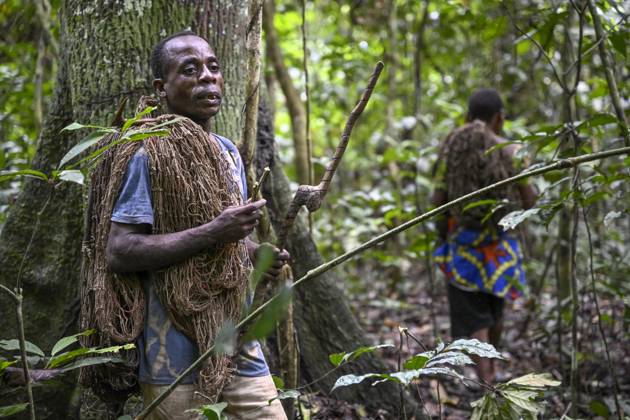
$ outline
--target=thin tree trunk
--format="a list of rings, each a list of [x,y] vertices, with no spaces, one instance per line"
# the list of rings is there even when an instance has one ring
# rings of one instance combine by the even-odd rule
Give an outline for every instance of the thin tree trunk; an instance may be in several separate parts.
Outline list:
[[[263,25],[265,31],[266,51],[274,69],[277,81],[278,81],[285,98],[291,121],[295,158],[295,165],[298,182],[303,185],[309,184],[309,160],[306,133],[306,114],[304,106],[287,70],[274,26],[273,19],[275,13],[273,0],[264,0]]]

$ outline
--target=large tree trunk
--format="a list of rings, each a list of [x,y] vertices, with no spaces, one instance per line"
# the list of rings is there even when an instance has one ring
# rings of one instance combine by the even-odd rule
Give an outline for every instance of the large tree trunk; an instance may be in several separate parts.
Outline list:
[[[294,296],[294,315],[301,359],[301,367],[303,382],[310,382],[321,377],[333,367],[328,358],[329,354],[353,350],[358,347],[368,345],[363,331],[348,306],[345,294],[335,285],[342,281],[331,272],[327,272],[296,289]],[[271,114],[267,111],[264,101],[261,101],[258,119],[258,139],[256,159],[256,169],[259,176],[266,165],[271,168],[271,182],[266,182],[262,189],[263,195],[267,200],[267,205],[273,227],[277,232],[282,224],[293,195],[288,180],[276,155],[274,147],[274,134]],[[399,412],[399,389],[389,381],[375,387],[365,384],[342,388],[335,392],[333,396],[355,403],[364,405],[372,414],[380,410],[387,410],[391,416]],[[287,247],[292,259],[291,265],[296,280],[309,270],[323,263],[322,259],[311,236],[306,221],[298,217],[289,237]],[[388,370],[377,357],[369,354],[360,358],[349,367],[343,368],[317,382],[314,386],[327,395],[339,376],[350,373],[384,372]],[[407,398],[407,412],[410,416],[418,408]]]
[[[120,101],[125,97],[129,97],[128,117],[140,95],[153,92],[149,64],[152,47],[161,37],[192,27],[202,32],[205,28],[220,60],[226,81],[226,101],[214,127],[216,131],[236,140],[240,135],[245,82],[239,77],[240,67],[244,60],[245,31],[248,26],[247,0],[180,2],[166,0],[113,2],[106,0],[65,0],[59,14],[61,21],[59,72],[52,106],[43,128],[32,167],[50,174],[64,154],[79,138],[59,131],[73,121],[108,126]],[[28,180],[11,210],[0,239],[0,283],[13,288],[20,272],[24,296],[24,314],[27,340],[33,341],[48,353],[56,341],[63,336],[76,332],[79,303],[77,294],[83,219],[82,190],[77,184],[64,184],[56,188],[38,180]],[[77,398],[71,398],[76,382],[68,375],[61,386],[45,386],[36,388],[36,404],[39,419],[77,418]],[[11,302],[2,294],[0,304],[3,309],[0,319],[1,338],[15,338],[17,333]],[[26,394],[21,389],[0,402],[13,403],[26,400]]]

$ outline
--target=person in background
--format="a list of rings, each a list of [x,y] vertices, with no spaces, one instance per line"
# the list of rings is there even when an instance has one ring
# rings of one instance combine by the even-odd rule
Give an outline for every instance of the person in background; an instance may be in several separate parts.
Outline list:
[[[535,191],[526,181],[492,191],[477,199],[478,205],[465,208],[465,205],[454,208],[436,223],[442,243],[435,252],[436,263],[449,281],[447,286],[452,338],[474,338],[498,346],[501,340],[503,315],[506,298],[513,299],[517,297],[525,284],[525,276],[520,246],[516,237],[498,225],[499,220],[511,210],[531,208],[537,199]],[[498,145],[507,141],[500,136],[504,121],[504,105],[497,90],[484,88],[477,90],[469,97],[466,124],[452,131],[439,148],[438,159],[434,168],[434,190],[431,203],[437,206],[516,174],[518,166],[514,158],[517,146],[513,144]],[[495,367],[492,359],[475,358],[478,376],[487,383],[495,382]]]

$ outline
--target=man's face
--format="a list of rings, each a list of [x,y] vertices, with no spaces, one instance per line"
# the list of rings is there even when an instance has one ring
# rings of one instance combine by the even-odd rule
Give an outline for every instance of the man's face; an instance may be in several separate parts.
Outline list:
[[[165,46],[165,56],[164,79],[154,79],[154,85],[160,96],[165,99],[170,112],[188,117],[194,121],[203,125],[218,112],[222,101],[222,91],[224,82],[216,56],[206,41],[196,36],[188,35],[175,38],[167,42]]]

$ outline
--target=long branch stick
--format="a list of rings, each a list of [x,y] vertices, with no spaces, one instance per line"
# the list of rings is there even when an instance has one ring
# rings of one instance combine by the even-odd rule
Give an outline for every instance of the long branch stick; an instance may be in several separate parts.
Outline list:
[[[328,190],[333,177],[340,163],[348,144],[354,126],[357,120],[365,108],[369,100],[380,75],[384,67],[383,63],[379,61],[376,65],[371,75],[367,86],[364,90],[360,99],[350,114],[348,118],[342,134],[341,139],[331,160],[328,165],[324,174],[319,184],[315,186],[311,185],[300,185],[289,207],[279,235],[279,244],[284,244],[288,234],[302,205],[306,206],[311,213],[319,209]]]
[[[570,168],[583,163],[599,160],[618,155],[630,154],[630,146],[606,151],[582,155],[577,157],[562,159],[539,168],[530,170],[490,185],[458,198],[414,218],[380,235],[344,254],[337,257],[309,271],[289,287],[293,288],[326,272],[368,249],[372,248],[389,238],[435,216],[439,215],[454,207],[488,192],[517,182],[530,177],[540,175],[555,170]],[[135,420],[142,420],[174,390],[177,385],[188,375],[199,368],[202,364],[214,352],[214,345],[207,350],[185,370],[163,392],[138,414]],[[277,299],[280,295],[276,295],[255,309],[235,326],[237,330],[260,314],[263,310]]]

